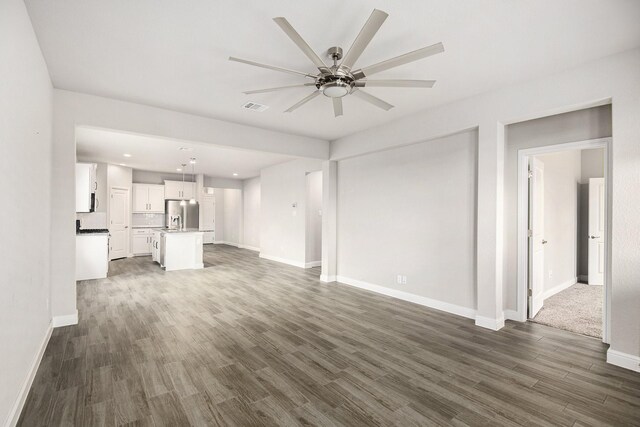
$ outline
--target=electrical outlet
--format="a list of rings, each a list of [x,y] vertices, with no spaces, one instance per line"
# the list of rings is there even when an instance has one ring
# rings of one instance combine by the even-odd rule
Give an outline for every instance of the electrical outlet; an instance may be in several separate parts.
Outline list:
[[[548,274],[550,280],[553,276],[553,271],[550,269],[548,273]]]
[[[402,279],[402,284],[404,284],[402,285],[407,284],[407,276],[404,276],[403,274]]]
[[[397,275],[396,282],[396,284],[402,284],[402,277],[401,275]]]

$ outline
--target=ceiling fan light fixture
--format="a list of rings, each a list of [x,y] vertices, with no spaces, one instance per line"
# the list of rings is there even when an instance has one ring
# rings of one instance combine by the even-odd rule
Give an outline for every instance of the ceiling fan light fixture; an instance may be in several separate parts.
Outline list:
[[[331,81],[324,84],[319,88],[325,96],[332,98],[340,98],[345,96],[349,94],[351,90],[351,86],[348,84],[339,80],[335,81]]]

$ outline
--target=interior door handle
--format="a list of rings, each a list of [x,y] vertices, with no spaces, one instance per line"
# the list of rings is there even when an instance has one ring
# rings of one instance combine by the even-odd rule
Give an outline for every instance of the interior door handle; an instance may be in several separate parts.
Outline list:
[[[546,240],[542,240],[542,244],[545,244],[549,242]]]
[[[594,236],[592,235],[588,237],[591,239],[597,239],[601,237],[599,236]]]

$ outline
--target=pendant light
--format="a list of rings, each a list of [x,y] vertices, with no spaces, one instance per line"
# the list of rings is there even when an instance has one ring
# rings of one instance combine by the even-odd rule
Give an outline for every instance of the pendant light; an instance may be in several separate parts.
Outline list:
[[[195,176],[194,171],[196,160],[195,158],[191,158],[190,161],[192,168],[192,178],[195,188]],[[196,194],[192,194],[192,198],[189,200],[189,204],[196,204],[195,195]]]
[[[185,172],[184,172],[186,164],[182,164],[182,194],[184,194],[184,186]],[[186,202],[184,199],[180,201],[180,206],[186,206]]]

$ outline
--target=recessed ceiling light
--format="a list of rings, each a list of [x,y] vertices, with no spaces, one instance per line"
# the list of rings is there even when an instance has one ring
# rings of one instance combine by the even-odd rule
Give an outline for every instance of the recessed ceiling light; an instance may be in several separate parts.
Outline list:
[[[233,173],[233,176],[238,176],[238,173]]]
[[[126,166],[126,164],[122,163],[118,164],[121,166]]]
[[[191,164],[195,164],[196,163],[196,159],[195,158],[191,158],[190,161]]]
[[[181,168],[177,168],[176,171],[180,172],[183,170]]]
[[[123,154],[123,156],[128,158],[131,157],[132,157],[132,155],[127,153]]]

